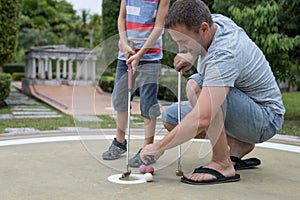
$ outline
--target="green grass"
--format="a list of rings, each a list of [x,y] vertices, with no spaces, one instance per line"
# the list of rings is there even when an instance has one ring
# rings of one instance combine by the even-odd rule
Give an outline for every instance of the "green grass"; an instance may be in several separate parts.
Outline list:
[[[282,128],[279,133],[279,134],[290,135],[299,136],[300,138],[300,92],[294,92],[292,93],[284,93],[282,94],[283,100],[284,105],[286,109],[285,117],[285,121]]]
[[[29,118],[19,119],[15,118],[9,119],[1,119],[0,122],[0,133],[5,133],[5,129],[8,128],[25,128],[23,127],[30,128],[34,128],[40,130],[56,130],[60,127],[73,127],[74,125],[74,121],[72,116],[66,115],[45,104],[41,103],[42,104],[51,111],[54,111],[63,116],[60,118],[49,118],[33,119]],[[11,107],[7,106],[0,109],[0,114],[12,114]]]
[[[23,119],[15,119],[17,118],[9,119],[0,119],[0,134],[5,132],[5,128],[34,128],[41,131],[46,130],[57,130],[61,127],[80,127],[93,129],[106,128],[116,128],[116,122],[114,118],[110,116],[106,115],[97,116],[103,121],[99,122],[79,122],[72,117],[74,116],[67,115],[62,113],[47,105],[44,105],[52,111],[55,111],[63,117],[59,118],[34,119],[27,118]],[[144,126],[140,123],[143,122],[143,118],[139,115],[132,115],[135,119],[131,121],[131,128],[141,128]],[[10,106],[8,106],[0,109],[0,114],[12,114]]]
[[[284,93],[282,94],[283,100],[284,106],[285,104],[286,111],[285,118],[292,119],[296,119],[300,120],[300,92],[294,92],[290,93]]]
[[[74,126],[74,122],[72,117],[68,116],[64,116],[61,118],[57,118],[37,119],[29,119],[31,118],[23,119],[5,119],[1,120],[0,125],[0,133],[4,133],[5,128],[25,128],[23,127],[34,128],[40,130],[56,130],[60,127],[72,127]]]
[[[4,108],[0,108],[0,114],[10,114],[10,108],[8,107],[2,107]],[[0,124],[1,126],[1,122],[0,120]]]

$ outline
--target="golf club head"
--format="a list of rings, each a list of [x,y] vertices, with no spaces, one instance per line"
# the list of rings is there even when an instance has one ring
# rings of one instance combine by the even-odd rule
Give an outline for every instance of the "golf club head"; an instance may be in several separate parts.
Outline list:
[[[131,172],[131,170],[127,170],[129,171],[123,172],[123,173],[121,177],[121,178],[125,178],[130,176]]]
[[[176,170],[176,176],[183,176],[183,171],[181,170]]]

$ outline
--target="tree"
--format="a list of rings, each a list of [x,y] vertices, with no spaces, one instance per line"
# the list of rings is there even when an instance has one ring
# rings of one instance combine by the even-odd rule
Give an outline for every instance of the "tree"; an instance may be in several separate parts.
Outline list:
[[[286,75],[281,78],[281,80],[283,80],[287,78],[289,81],[289,90],[290,92],[295,83],[295,81],[298,87],[298,90],[300,90],[300,80],[299,78],[300,72],[300,23],[299,25],[300,18],[299,11],[300,13],[300,3],[299,1],[289,0],[282,0],[280,1],[279,2],[280,6],[282,9],[279,13],[279,30],[284,34],[292,38],[293,38],[293,44],[294,48],[289,51],[288,56],[289,57],[288,62],[288,66],[290,66],[288,70],[286,70]],[[298,76],[298,81],[297,78],[297,74]]]
[[[92,14],[89,24],[89,30],[90,44],[90,48],[93,48],[94,47],[94,43],[95,33],[97,32],[97,28],[101,26],[102,24],[102,19],[100,15],[96,14],[94,14],[93,16]],[[100,31],[102,31],[101,29]]]
[[[102,25],[102,19],[100,15],[96,14],[91,15],[88,10],[83,9],[81,12],[82,26],[84,29],[84,33],[83,38],[84,40],[87,35],[89,39],[89,46],[90,48],[94,48],[94,44],[95,32],[99,33],[97,35],[101,34],[101,29],[98,28]],[[98,39],[99,41],[99,36]]]
[[[82,26],[81,19],[76,13],[72,5],[64,0],[23,0],[22,9],[20,20],[20,31],[19,35],[18,56],[17,61],[24,62],[24,52],[32,46],[55,45],[64,44],[69,47],[84,47],[89,48],[89,39],[84,39],[87,34]]]
[[[0,66],[9,61],[14,55],[16,50],[18,37],[18,25],[20,10],[20,4],[19,0],[12,0],[8,1],[1,1],[0,6]]]
[[[103,45],[102,45],[104,50],[103,55],[104,63],[106,63],[112,71],[116,71],[115,70],[117,63],[117,59],[116,61],[118,49],[118,40],[117,33],[118,35],[117,21],[119,13],[120,6],[121,0],[112,1],[110,0],[103,0],[102,3],[102,15],[103,23],[102,32],[104,39]]]
[[[118,34],[117,23],[119,12],[121,0],[112,1],[110,0],[104,0],[102,1],[103,23],[103,33],[104,39],[106,39],[114,35]]]
[[[227,1],[215,0],[213,7],[217,12],[225,14],[234,20],[238,25],[242,27],[257,45],[261,48],[270,64],[277,80],[288,80],[291,86],[295,84],[297,71],[299,64],[299,44],[300,39],[299,32],[299,1],[282,0],[278,1],[270,0],[266,1],[252,0],[237,0]]]

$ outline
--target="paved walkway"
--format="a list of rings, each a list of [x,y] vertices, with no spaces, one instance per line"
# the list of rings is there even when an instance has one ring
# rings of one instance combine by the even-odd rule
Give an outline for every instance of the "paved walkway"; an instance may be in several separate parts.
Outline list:
[[[12,88],[8,98],[5,99],[6,104],[11,108],[12,112],[13,113],[5,116],[1,115],[0,118],[19,118],[17,119],[24,118],[40,119],[43,118],[59,118],[62,116],[56,111],[54,111],[50,109],[50,108],[33,98],[31,98],[20,92],[16,89]]]
[[[58,86],[44,85],[32,85],[31,88],[31,92],[33,96],[61,111],[66,114],[73,115],[108,115],[112,113],[113,109],[111,101],[111,94],[102,91],[100,88],[92,86],[74,86],[62,85]],[[136,101],[132,101],[132,114],[136,114],[140,113],[139,107],[139,103]],[[19,89],[23,88],[20,82],[15,82],[11,84]]]

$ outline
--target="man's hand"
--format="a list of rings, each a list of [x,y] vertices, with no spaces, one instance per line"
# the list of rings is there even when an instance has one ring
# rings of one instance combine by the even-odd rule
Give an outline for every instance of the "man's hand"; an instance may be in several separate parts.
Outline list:
[[[197,57],[192,55],[192,54],[188,52],[186,53],[179,53],[175,56],[173,64],[176,71],[181,72],[181,74],[182,74],[190,69],[195,61]]]
[[[163,155],[164,152],[165,151],[160,149],[157,143],[153,144],[150,144],[145,146],[140,153],[140,156],[142,160],[146,165],[147,163],[147,156],[154,156],[154,159],[157,160],[159,159],[161,155]]]

